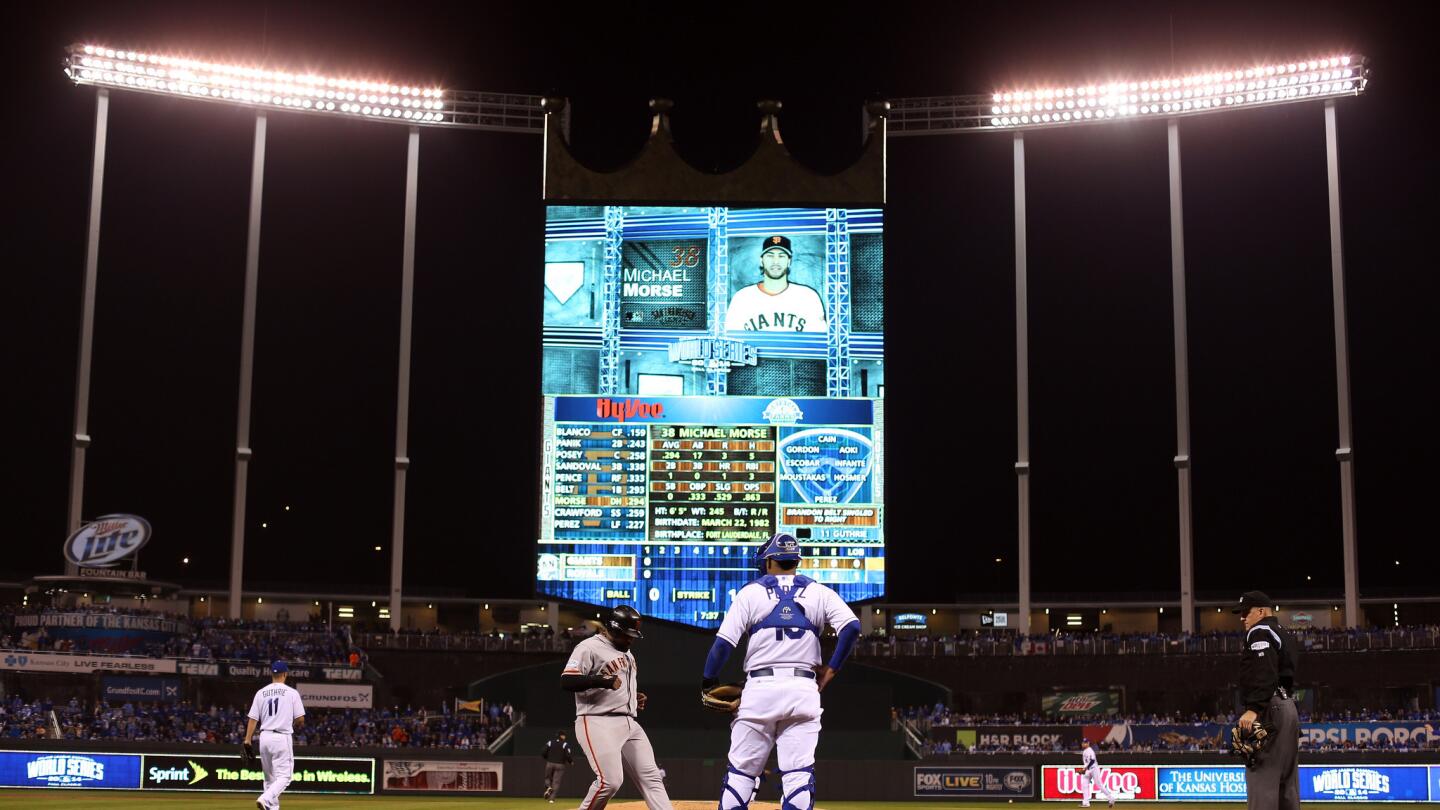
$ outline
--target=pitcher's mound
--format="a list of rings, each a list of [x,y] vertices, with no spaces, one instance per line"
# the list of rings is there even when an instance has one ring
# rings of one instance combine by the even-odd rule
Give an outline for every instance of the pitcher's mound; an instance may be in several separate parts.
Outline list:
[[[673,810],[716,810],[717,800],[687,801],[672,801]],[[647,810],[645,803],[641,801],[627,801],[608,805],[607,810]],[[749,806],[750,810],[780,810],[781,805],[777,802],[761,801],[754,801]]]

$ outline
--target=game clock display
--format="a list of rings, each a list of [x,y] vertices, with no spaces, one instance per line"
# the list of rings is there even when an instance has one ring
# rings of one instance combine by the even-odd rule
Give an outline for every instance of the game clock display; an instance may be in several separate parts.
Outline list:
[[[883,486],[883,400],[683,397],[618,400],[596,397],[546,397],[546,408],[538,580],[542,593],[594,604],[629,603],[651,616],[710,627],[717,626],[733,592],[755,577],[754,550],[777,530],[800,536],[805,551],[802,572],[853,600],[881,595],[884,581]]]
[[[792,531],[805,547],[803,571],[855,602],[884,593],[883,468],[883,211],[872,208],[771,208],[583,205],[549,207],[546,218],[542,392],[545,396],[537,592],[602,606],[626,603],[650,616],[715,628],[735,591],[756,576],[753,552],[776,531]]]

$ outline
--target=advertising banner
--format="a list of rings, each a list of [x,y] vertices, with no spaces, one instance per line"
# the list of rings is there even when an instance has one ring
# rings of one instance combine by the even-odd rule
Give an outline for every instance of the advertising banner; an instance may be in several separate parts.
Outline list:
[[[383,765],[384,780],[383,787],[385,792],[398,791],[436,792],[449,791],[491,793],[500,792],[503,787],[503,763],[496,762],[407,760],[386,760]]]
[[[41,788],[121,789],[135,790],[140,787],[141,759],[140,755],[118,754],[101,754],[17,751],[0,751],[0,787]]]
[[[1301,743],[1316,746],[1328,743],[1337,744],[1354,743],[1358,745],[1402,746],[1423,747],[1440,741],[1433,724],[1417,722],[1398,722],[1394,723],[1304,723],[1301,728]]]
[[[0,670],[84,673],[96,671],[161,674],[174,674],[178,670],[174,659],[161,659],[32,652],[0,652]]]
[[[349,708],[368,709],[373,707],[373,686],[366,685],[299,683],[295,687],[300,693],[303,705],[307,708],[316,708],[339,709]]]
[[[1432,801],[1440,802],[1440,766],[1429,766],[1430,797]]]
[[[1084,726],[1020,726],[935,727],[931,734],[938,740],[950,740],[952,732],[954,743],[968,748],[976,748],[981,751],[997,749],[1002,750],[1026,749],[1035,750],[1077,749],[1082,738]]]
[[[1154,801],[1158,798],[1156,766],[1119,766],[1100,768],[1100,778],[1118,800]],[[1062,766],[1042,766],[1042,789],[1041,798],[1046,801],[1079,801],[1083,796],[1080,771],[1076,767]]]
[[[1216,722],[1203,724],[1167,725],[1129,725],[1129,737],[1121,743],[1128,747],[1132,745],[1146,746],[1158,750],[1204,750],[1223,749],[1229,728]],[[1087,737],[1097,742],[1089,733],[1087,728]]]
[[[1245,769],[1243,765],[1229,766],[1158,767],[1158,794],[1161,801],[1245,801],[1247,794]]]
[[[326,680],[333,681],[358,681],[363,679],[363,669],[344,666],[328,666],[290,663],[290,681]],[[214,667],[214,671],[197,672],[193,674],[208,674],[232,678],[259,679],[268,680],[270,676],[269,664],[233,663],[208,664],[197,662],[196,667],[203,668]]]
[[[244,766],[238,756],[212,755],[157,755],[145,754],[142,789],[260,793],[264,788],[264,773],[258,766],[253,769]],[[375,789],[375,760],[370,758],[318,758],[302,756],[295,758],[292,781],[286,793],[301,793],[373,794]]]
[[[1042,711],[1046,714],[1054,716],[1092,715],[1112,715],[1118,713],[1120,708],[1120,694],[1113,691],[1093,691],[1089,692],[1058,692],[1041,698]]]
[[[1300,770],[1300,801],[1428,801],[1430,797],[1430,776],[1427,766],[1376,765],[1337,766],[1301,765]]]
[[[1034,769],[1029,767],[987,768],[916,766],[914,770],[914,796],[919,797],[976,797],[1033,798],[1035,794]]]
[[[174,678],[150,678],[135,676],[107,676],[102,679],[101,694],[102,700],[119,702],[132,701],[155,702],[175,702],[181,699],[181,680]]]

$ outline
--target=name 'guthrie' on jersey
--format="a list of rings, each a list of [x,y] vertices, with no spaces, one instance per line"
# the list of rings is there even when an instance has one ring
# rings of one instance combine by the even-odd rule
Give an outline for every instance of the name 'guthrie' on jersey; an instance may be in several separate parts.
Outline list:
[[[795,666],[813,668],[822,662],[819,633],[827,625],[837,630],[859,619],[838,594],[826,586],[802,576],[786,575],[767,575],[748,584],[737,593],[716,635],[737,647],[740,640],[749,637],[743,666],[747,671],[774,666]]]
[[[577,715],[620,714],[636,715],[637,665],[632,652],[618,650],[603,632],[580,642],[573,650],[564,670],[564,674],[593,675],[621,678],[620,689],[597,688],[575,693]]]

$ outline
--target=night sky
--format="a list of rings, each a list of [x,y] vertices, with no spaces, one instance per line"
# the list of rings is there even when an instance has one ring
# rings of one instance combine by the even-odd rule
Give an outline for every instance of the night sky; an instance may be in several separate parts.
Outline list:
[[[782,133],[796,158],[825,171],[841,168],[859,152],[859,106],[869,98],[981,92],[1012,84],[1160,73],[1349,52],[1372,60],[1371,90],[1338,105],[1363,594],[1435,594],[1440,550],[1433,516],[1436,338],[1434,61],[1424,4],[1338,3],[559,4],[76,2],[15,6],[8,14],[7,187],[3,376],[6,382],[5,544],[0,580],[61,572],[95,95],[62,75],[63,47],[81,41],[197,56],[465,89],[561,94],[572,99],[575,152],[596,167],[621,165],[648,133],[647,98],[674,97],[674,131],[690,161],[712,171],[738,166],[753,145],[757,99],[783,99]],[[1335,368],[1321,104],[1183,119],[1197,582],[1202,597],[1259,587],[1279,595],[1338,594],[1342,577]],[[1164,122],[1157,120],[1027,135],[1035,593],[1175,596],[1178,585],[1173,356]],[[247,586],[307,590],[381,589],[388,581],[405,140],[405,128],[272,112],[265,179],[248,514]],[[85,513],[137,512],[156,530],[140,561],[153,576],[193,585],[224,585],[228,572],[241,306],[253,114],[245,109],[116,92],[110,107]],[[887,236],[887,474],[890,600],[953,601],[1015,593],[1014,305],[1010,135],[891,139]],[[538,509],[542,232],[540,137],[424,130],[421,144],[406,565],[406,584],[464,596],[529,597]]]

